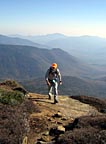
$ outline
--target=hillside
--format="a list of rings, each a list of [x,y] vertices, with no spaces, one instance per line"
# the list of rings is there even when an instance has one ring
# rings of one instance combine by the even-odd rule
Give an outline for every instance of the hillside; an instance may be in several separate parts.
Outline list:
[[[98,79],[98,78],[106,75],[100,71],[97,70],[90,67],[84,63],[81,62],[76,58],[64,51],[60,49],[50,49],[52,50],[38,48],[29,46],[11,45],[0,45],[0,78],[1,80],[6,79],[14,79],[22,82],[23,85],[29,90],[33,92],[37,92],[46,93],[46,87],[44,84],[44,78],[46,71],[50,66],[52,62],[54,62],[58,63],[58,66],[61,72],[63,79],[63,84],[62,89],[60,86],[61,94],[65,95],[69,95],[70,93],[74,95],[79,95],[81,94],[101,97],[105,97],[106,93],[106,85],[104,80],[104,82],[99,80],[92,80],[91,82],[91,79]],[[35,84],[37,84],[36,88]],[[26,83],[24,82],[27,81]]]
[[[47,46],[36,43],[33,42],[29,40],[24,38],[20,38],[15,36],[16,37],[11,37],[3,35],[0,35],[0,44],[11,45],[22,45],[33,46],[41,48],[47,48]]]
[[[46,43],[45,44],[51,47],[51,46],[55,48],[57,47],[61,48],[61,49],[66,51],[72,55],[90,64],[95,64],[99,66],[100,65],[105,65],[106,67],[106,56],[105,58],[106,52],[106,39],[104,38],[93,36],[88,36],[84,35],[86,36],[78,36],[74,37],[70,36],[69,37],[61,38],[49,41]]]
[[[62,74],[63,75],[70,76],[85,77],[89,77],[91,78],[95,76],[102,75],[101,71],[96,70],[83,63],[82,63],[77,59],[66,52],[60,49],[54,49],[50,50],[46,49],[42,49],[34,47],[29,46],[11,45],[0,45],[0,78],[5,79],[5,78],[22,79],[29,79],[37,77],[42,77],[44,76],[46,71],[51,64],[51,63],[56,62],[57,62]]]
[[[41,44],[44,44],[49,46],[49,50],[52,47],[57,48],[61,48],[61,49],[66,51],[72,55],[78,58],[83,61],[85,61],[90,64],[94,66],[95,65],[99,66],[99,68],[104,65],[105,70],[106,72],[106,56],[105,58],[106,52],[106,39],[101,37],[85,35],[81,36],[68,36],[58,33],[56,34],[41,35],[35,36],[26,36],[25,38]],[[24,37],[22,36],[18,36],[22,38]]]
[[[59,95],[59,104],[53,104],[53,96],[52,100],[48,100],[48,96],[35,93],[27,93],[23,87],[13,81],[5,81],[0,84],[0,122],[2,125],[0,128],[0,144],[18,144],[16,143],[23,144],[71,144],[69,143],[76,144],[84,144],[82,143],[91,144],[95,143],[98,144],[106,143],[106,101],[100,99],[84,96],[76,96],[72,97]],[[16,87],[19,93],[23,91],[26,92],[22,96],[24,99],[19,103],[20,94],[15,97],[12,95],[16,93]],[[8,95],[8,96],[3,93],[4,90]],[[9,98],[7,102],[7,98]],[[17,104],[15,100],[17,100]],[[11,91],[11,96],[10,94]]]
[[[79,78],[70,76],[62,76],[62,80],[63,84],[60,86],[59,87],[59,93],[63,95],[84,95],[96,97],[104,97],[105,99],[106,95],[106,82],[98,80],[91,80],[85,79],[87,80]],[[36,78],[29,80],[24,80],[19,82],[29,91],[35,93],[33,92],[37,93],[42,94],[47,94],[47,85],[46,85],[44,77],[43,78],[39,77],[41,78]]]
[[[88,63],[94,67],[95,66],[103,71],[106,71],[106,57],[105,59],[106,51],[106,39],[101,37],[84,35],[85,36],[75,36],[77,37],[70,36],[66,36],[62,34],[56,33],[54,34],[43,35],[27,36],[16,35],[10,36],[0,35],[0,44],[13,45],[21,45],[34,46],[40,48],[50,49],[55,48],[60,48],[65,51],[66,51],[70,54],[87,63]],[[101,67],[102,65],[103,69]]]

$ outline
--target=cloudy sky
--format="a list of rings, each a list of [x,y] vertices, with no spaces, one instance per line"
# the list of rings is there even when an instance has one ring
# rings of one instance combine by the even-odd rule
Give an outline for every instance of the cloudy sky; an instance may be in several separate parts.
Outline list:
[[[76,36],[77,35],[92,35],[106,37],[106,0],[1,0],[0,3],[0,34],[11,34],[32,35],[44,34],[57,33],[61,33],[63,34],[72,36],[72,35]]]

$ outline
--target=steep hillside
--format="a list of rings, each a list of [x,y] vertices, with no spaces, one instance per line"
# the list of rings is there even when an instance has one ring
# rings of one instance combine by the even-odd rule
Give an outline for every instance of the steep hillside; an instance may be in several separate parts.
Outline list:
[[[63,76],[64,75],[70,76],[85,77],[92,77],[96,76],[101,73],[100,72],[90,67],[85,64],[80,62],[74,57],[70,55],[66,52],[60,49],[54,49],[50,50],[46,49],[42,49],[34,47],[28,46],[10,45],[0,45],[0,78],[8,78],[23,79],[27,79],[37,77],[39,76],[43,77],[44,76],[46,71],[51,64],[51,63],[56,62],[57,62]]]

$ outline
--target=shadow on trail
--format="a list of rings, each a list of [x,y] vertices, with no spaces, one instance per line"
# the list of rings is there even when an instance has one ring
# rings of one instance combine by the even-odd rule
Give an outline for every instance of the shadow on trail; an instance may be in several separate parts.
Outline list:
[[[47,103],[51,103],[52,104],[54,103],[47,98],[29,98],[33,101],[42,102]],[[47,102],[47,100],[48,100],[48,101]]]

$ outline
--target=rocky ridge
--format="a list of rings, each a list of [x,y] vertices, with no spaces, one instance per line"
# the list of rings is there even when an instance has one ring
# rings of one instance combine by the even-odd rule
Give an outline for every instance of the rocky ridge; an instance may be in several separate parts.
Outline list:
[[[68,96],[59,96],[59,103],[57,104],[53,104],[53,99],[51,100],[49,100],[47,95],[43,95],[32,93],[30,93],[30,99],[33,101],[34,105],[38,105],[37,106],[40,111],[40,113],[32,113],[30,116],[30,124],[32,133],[29,134],[32,134],[28,136],[30,137],[29,143],[33,144],[34,143],[38,144],[42,143],[49,144],[53,143],[54,144],[66,144],[60,141],[59,142],[60,137],[64,137],[65,133],[70,132],[72,133],[74,129],[78,124],[80,120],[81,119],[85,118],[84,121],[86,124],[86,119],[90,119],[92,122],[92,119],[99,121],[101,116],[101,123],[103,117],[103,122],[105,121],[106,123],[106,119],[105,114],[103,114],[97,110],[98,109],[93,106],[88,105],[90,104],[85,104],[77,100],[73,99]],[[71,139],[70,140],[67,144],[70,144],[70,142],[73,143]],[[34,137],[34,134],[35,135],[37,136]]]
[[[47,95],[43,95],[35,93],[30,93],[21,86],[13,81],[8,81],[0,83],[0,125],[0,144],[56,144],[71,144],[69,143],[76,144],[94,144],[92,143],[99,144],[105,144],[106,142],[106,101],[95,98],[84,96],[63,96],[59,95],[59,103],[53,105],[53,96],[51,101],[49,100]],[[4,91],[6,92],[4,95]],[[17,95],[17,91],[19,92]],[[20,101],[20,97],[22,98]]]

